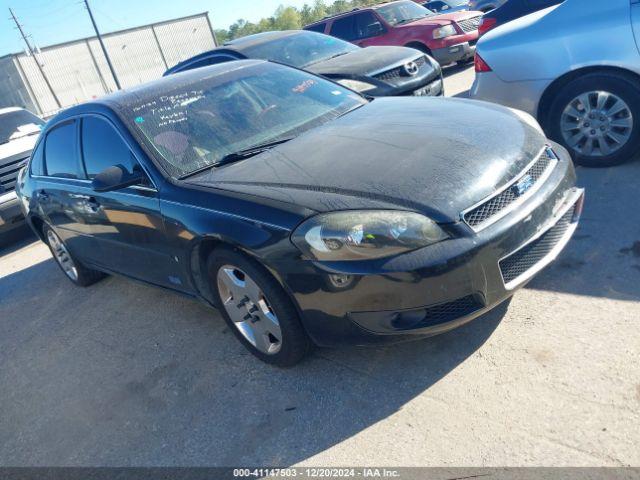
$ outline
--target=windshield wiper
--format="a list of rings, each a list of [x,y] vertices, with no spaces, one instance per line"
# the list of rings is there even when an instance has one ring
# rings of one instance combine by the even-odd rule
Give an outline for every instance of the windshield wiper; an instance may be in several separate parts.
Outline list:
[[[260,144],[225,155],[217,162],[212,167],[219,167],[227,164],[236,162],[259,154],[276,146],[290,141],[293,137],[285,138],[278,140]]]
[[[244,149],[225,155],[221,159],[214,163],[198,169],[178,178],[182,180],[208,170],[246,159],[259,154],[276,146],[287,142],[293,139],[295,137],[289,137],[260,144]]]
[[[329,57],[319,59],[304,65],[300,68],[305,68],[312,65],[325,61],[326,61],[345,55],[349,53],[350,52],[341,52],[336,54]]]

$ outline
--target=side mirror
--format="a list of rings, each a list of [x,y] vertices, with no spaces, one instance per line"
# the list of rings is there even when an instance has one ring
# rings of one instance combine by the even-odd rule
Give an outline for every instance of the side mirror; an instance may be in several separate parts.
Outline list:
[[[381,34],[384,33],[384,28],[380,22],[376,22],[367,26],[367,35],[370,36],[376,36]]]
[[[92,188],[98,192],[105,192],[119,190],[134,185],[138,185],[144,182],[144,174],[140,171],[135,169],[133,173],[128,172],[126,168],[120,165],[112,166],[104,170],[94,177],[92,184]]]

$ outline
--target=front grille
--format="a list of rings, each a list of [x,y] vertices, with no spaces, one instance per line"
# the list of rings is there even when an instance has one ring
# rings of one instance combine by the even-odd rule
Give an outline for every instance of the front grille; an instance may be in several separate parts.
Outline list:
[[[505,208],[514,203],[518,199],[535,190],[542,177],[555,165],[557,158],[551,149],[546,148],[534,164],[524,173],[520,176],[505,190],[476,207],[464,213],[463,218],[468,225],[477,230],[484,224],[502,212]],[[532,182],[530,187],[526,192],[521,192],[515,187],[528,176]]]
[[[529,271],[544,259],[556,246],[562,239],[569,229],[574,219],[575,205],[550,229],[537,239],[499,262],[500,268],[505,284],[512,282]]]
[[[465,33],[469,33],[473,31],[478,30],[479,25],[482,15],[478,15],[480,16],[473,17],[457,22],[460,27]]]
[[[20,169],[24,167],[29,159],[28,156],[23,158],[13,159],[6,163],[0,165],[0,194],[15,190],[15,186],[17,181],[17,177]]]
[[[406,72],[404,65],[378,74],[373,77],[383,81],[393,80],[399,78],[403,76],[410,76]],[[426,57],[423,56],[413,61],[416,65],[420,68],[425,65],[426,61]]]
[[[422,309],[403,312],[399,312],[396,317],[392,322],[393,328],[405,330],[409,329],[422,328],[449,322],[469,315],[483,308],[484,304],[478,295],[471,295],[446,303],[429,307]]]

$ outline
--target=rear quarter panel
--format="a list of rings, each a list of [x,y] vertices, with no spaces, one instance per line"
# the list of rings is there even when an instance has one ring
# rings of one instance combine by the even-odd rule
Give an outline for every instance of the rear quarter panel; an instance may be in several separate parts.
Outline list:
[[[640,74],[640,56],[631,26],[630,11],[630,0],[608,0],[604,2],[577,0],[567,0],[560,5],[536,12],[499,27],[483,36],[478,45],[478,52],[504,82],[547,80],[551,81],[571,71],[592,66],[617,66]]]

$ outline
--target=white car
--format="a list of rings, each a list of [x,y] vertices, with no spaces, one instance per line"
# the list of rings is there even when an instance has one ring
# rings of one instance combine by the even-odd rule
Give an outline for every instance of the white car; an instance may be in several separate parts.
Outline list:
[[[15,186],[18,173],[26,164],[30,156],[44,122],[34,114],[21,108],[13,107],[0,109],[0,232],[10,229],[22,221],[22,214],[15,191]]]
[[[640,42],[640,3],[630,0],[609,0],[602,2],[579,0],[566,0],[559,5],[536,12],[500,26],[484,35],[477,44],[476,77],[470,93],[471,98],[489,101],[525,111],[536,117],[549,137],[567,147],[576,163],[590,166],[610,166],[632,159],[640,150],[640,52],[636,42]]]

